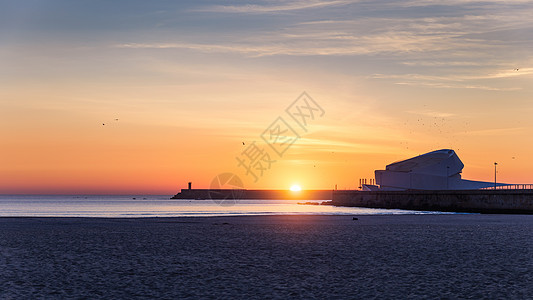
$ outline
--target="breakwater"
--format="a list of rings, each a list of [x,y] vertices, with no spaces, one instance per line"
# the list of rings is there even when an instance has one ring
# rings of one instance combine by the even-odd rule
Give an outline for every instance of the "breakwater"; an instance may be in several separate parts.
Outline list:
[[[530,189],[526,190],[450,190],[428,191],[370,191],[342,190],[333,191],[332,196],[332,205],[339,206],[416,210],[458,212],[533,214],[533,190]]]
[[[238,189],[183,189],[177,194],[170,199],[238,199],[261,200],[332,200],[332,190],[303,190],[296,192],[288,190],[260,190]]]

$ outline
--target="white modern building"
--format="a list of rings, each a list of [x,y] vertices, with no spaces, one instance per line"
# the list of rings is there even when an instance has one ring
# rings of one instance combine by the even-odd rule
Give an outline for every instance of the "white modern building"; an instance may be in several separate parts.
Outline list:
[[[386,170],[375,170],[375,179],[376,185],[363,185],[363,190],[385,190],[389,191],[398,190],[471,190],[483,188],[494,187],[496,182],[488,182],[467,180],[461,179],[461,173],[464,166],[454,150],[446,149],[442,149],[404,160],[392,163],[386,166]],[[507,185],[502,183],[497,183],[498,186]]]

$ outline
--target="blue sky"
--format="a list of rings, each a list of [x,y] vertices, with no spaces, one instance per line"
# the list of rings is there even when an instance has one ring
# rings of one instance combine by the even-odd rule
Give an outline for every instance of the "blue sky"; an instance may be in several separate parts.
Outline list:
[[[515,89],[520,87],[500,83],[486,84],[491,79],[517,75],[503,72],[522,67],[523,73],[532,71],[522,66],[529,63],[533,33],[531,21],[532,5],[526,1],[332,1],[258,1],[254,2],[160,1],[78,1],[10,1],[4,4],[0,17],[3,48],[35,45],[66,48],[93,47],[96,52],[120,49],[123,55],[135,55],[135,50],[150,50],[153,56],[164,56],[170,52],[182,55],[196,54],[251,59],[259,64],[263,62],[284,64],[288,60],[293,60],[295,64],[330,64],[344,72],[394,81],[399,84],[413,84],[485,89]]]

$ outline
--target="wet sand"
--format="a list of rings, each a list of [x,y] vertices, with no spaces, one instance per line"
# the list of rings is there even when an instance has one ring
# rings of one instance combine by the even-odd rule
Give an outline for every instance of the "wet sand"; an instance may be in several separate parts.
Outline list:
[[[113,219],[81,218],[0,218],[0,299],[46,298],[161,298],[172,299],[199,298],[204,299],[227,298],[247,299],[278,298],[366,298],[492,298],[521,299],[533,296],[533,216],[515,215],[395,215],[391,216],[357,216],[358,220],[352,220],[352,216],[270,216],[191,218]]]

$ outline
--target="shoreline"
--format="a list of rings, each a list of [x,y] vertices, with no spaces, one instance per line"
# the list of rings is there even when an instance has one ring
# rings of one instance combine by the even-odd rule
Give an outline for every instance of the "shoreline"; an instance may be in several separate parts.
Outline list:
[[[342,225],[366,225],[370,224],[379,225],[387,225],[391,223],[421,225],[425,224],[460,225],[496,222],[500,224],[509,223],[521,224],[521,223],[533,225],[533,215],[527,214],[493,214],[471,213],[443,213],[427,214],[407,213],[405,214],[378,214],[374,215],[362,214],[349,214],[345,215],[323,214],[269,214],[255,215],[201,216],[157,217],[106,217],[38,216],[0,216],[0,225],[8,225],[13,222],[18,222],[24,225],[30,225],[25,223],[39,222],[43,224],[48,223],[54,225],[54,221],[64,224],[96,224],[135,223],[140,225],[162,223],[197,223],[210,224],[214,222],[232,222],[232,224],[282,224],[286,223],[315,224],[328,223]]]

